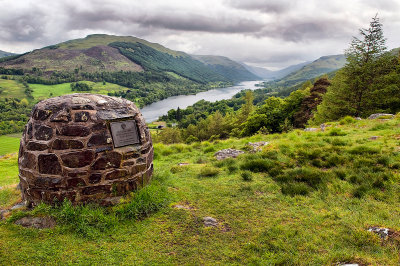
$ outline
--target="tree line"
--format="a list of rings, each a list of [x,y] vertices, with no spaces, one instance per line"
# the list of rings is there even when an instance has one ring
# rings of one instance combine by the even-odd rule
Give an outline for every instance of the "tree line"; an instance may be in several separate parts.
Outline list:
[[[325,122],[338,120],[346,116],[361,117],[365,118],[371,114],[379,112],[395,113],[400,111],[400,56],[387,51],[381,23],[376,15],[372,20],[369,29],[360,29],[361,39],[354,37],[345,53],[347,60],[346,66],[330,77],[326,75],[313,83],[309,82],[303,83],[301,87],[293,91],[293,87],[283,91],[266,94],[262,89],[258,93],[264,93],[264,101],[255,106],[253,93],[249,91],[235,99],[213,103],[202,101],[184,110],[172,110],[162,118],[170,122],[176,122],[178,127],[165,129],[157,134],[155,139],[166,143],[211,140],[220,138],[248,136],[258,133],[277,133],[290,130],[294,128],[302,128],[308,125],[318,125]]]

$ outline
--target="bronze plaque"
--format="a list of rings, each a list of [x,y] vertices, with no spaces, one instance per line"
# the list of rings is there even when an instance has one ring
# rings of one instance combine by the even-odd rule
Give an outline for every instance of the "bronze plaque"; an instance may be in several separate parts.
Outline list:
[[[134,120],[127,120],[125,121],[111,122],[110,125],[111,132],[113,139],[115,149],[116,148],[134,144],[136,144],[140,143],[140,139],[136,123]]]

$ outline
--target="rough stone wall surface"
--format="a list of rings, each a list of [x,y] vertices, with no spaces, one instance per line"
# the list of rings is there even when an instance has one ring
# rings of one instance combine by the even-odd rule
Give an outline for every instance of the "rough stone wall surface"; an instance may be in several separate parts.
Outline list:
[[[21,142],[19,153],[19,169],[20,185],[23,199],[34,205],[42,201],[49,203],[59,202],[66,198],[76,203],[94,201],[102,203],[109,202],[110,198],[124,195],[143,186],[149,182],[153,171],[153,149],[150,133],[139,110],[132,102],[119,98],[90,94],[71,94],[42,101],[33,108],[30,120],[26,126]],[[133,118],[137,125],[140,143],[119,148],[114,148],[109,123],[115,121],[121,121]]]

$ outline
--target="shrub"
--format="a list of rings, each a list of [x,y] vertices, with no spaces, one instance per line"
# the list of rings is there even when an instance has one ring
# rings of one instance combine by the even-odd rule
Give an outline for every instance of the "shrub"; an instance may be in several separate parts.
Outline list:
[[[293,196],[297,195],[301,195],[305,196],[309,194],[310,193],[312,189],[310,187],[303,183],[295,182],[291,182],[293,183],[282,184],[281,190],[282,194],[287,195]]]
[[[322,171],[318,169],[314,168],[302,167],[304,168],[298,168],[290,169],[285,171],[280,175],[276,177],[276,178],[278,182],[287,183],[299,182],[304,183],[310,186],[311,187],[316,188],[319,184],[323,182],[326,174]]]
[[[167,147],[161,151],[161,155],[166,156],[168,156],[174,153],[174,151],[169,147]]]
[[[335,169],[333,172],[336,176],[338,178],[341,180],[345,180],[346,179],[346,175],[347,175],[345,170],[341,169]]]
[[[219,174],[220,173],[220,169],[215,167],[209,166],[205,166],[207,167],[202,168],[199,174],[199,176],[204,177],[213,177]]]
[[[236,172],[238,168],[234,165],[229,165],[228,168],[229,173],[231,173]]]
[[[244,182],[245,181],[252,181],[252,173],[249,171],[243,171],[242,173],[241,171],[241,176]]]
[[[61,205],[54,208],[47,208],[44,203],[36,212],[42,211],[46,211],[50,214],[55,217],[58,223],[68,231],[72,231],[78,234],[78,235],[91,238],[114,227],[118,221],[117,217],[113,214],[108,212],[103,208],[94,204],[90,204],[84,205],[73,206],[71,202],[67,200],[64,200]]]
[[[344,136],[347,134],[344,132],[339,128],[332,128],[332,130],[331,128],[327,134],[329,136]]]
[[[359,186],[353,190],[353,196],[357,198],[361,198],[370,190],[370,186],[368,184],[364,184]]]
[[[352,124],[356,122],[356,118],[355,120],[354,118],[350,116],[347,116],[343,118],[339,121],[339,124],[344,125],[348,124]]]
[[[204,157],[198,157],[196,161],[194,162],[198,164],[202,164],[207,163],[207,159]]]
[[[383,124],[379,124],[374,126],[369,130],[372,131],[376,131],[388,129],[391,127],[389,123],[385,123]]]
[[[183,168],[183,167],[176,165],[175,165],[171,167],[170,170],[171,173],[175,174],[179,172],[182,172]]]
[[[208,146],[210,147],[206,147],[203,151],[205,152],[203,153],[208,153],[215,152],[216,151],[214,147],[212,146]]]
[[[115,208],[116,215],[120,218],[125,219],[140,219],[146,217],[155,212],[168,205],[170,201],[170,196],[165,186],[161,186],[160,184],[153,183],[134,193],[132,199],[128,203],[117,206]]]
[[[243,170],[248,170],[254,172],[268,172],[269,169],[273,168],[275,164],[274,161],[267,159],[256,159],[252,160],[247,160],[243,163],[242,164],[240,168]]]
[[[349,150],[349,153],[352,154],[362,155],[365,154],[375,154],[380,152],[381,151],[377,148],[363,145],[359,145]]]
[[[199,140],[198,138],[192,135],[190,135],[190,136],[186,138],[185,143],[190,144],[194,142],[198,142]]]
[[[342,139],[338,138],[334,138],[333,140],[332,138],[331,144],[334,146],[345,146],[349,143],[348,142]]]

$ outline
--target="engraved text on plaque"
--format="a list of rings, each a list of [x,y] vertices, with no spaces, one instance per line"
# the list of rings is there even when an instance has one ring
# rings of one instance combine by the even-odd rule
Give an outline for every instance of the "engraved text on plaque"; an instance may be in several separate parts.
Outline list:
[[[140,139],[137,128],[136,123],[134,120],[125,120],[127,121],[110,122],[110,127],[113,139],[114,145],[115,148],[140,143]]]

